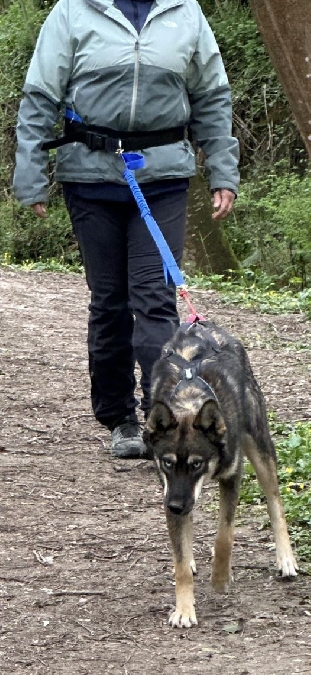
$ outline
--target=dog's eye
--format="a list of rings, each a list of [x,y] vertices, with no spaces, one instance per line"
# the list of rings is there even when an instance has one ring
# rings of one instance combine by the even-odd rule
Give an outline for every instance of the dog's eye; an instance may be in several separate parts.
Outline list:
[[[162,464],[163,468],[167,470],[171,470],[173,466],[174,463],[173,462],[171,459],[164,459],[163,457],[162,462]]]
[[[197,471],[202,468],[203,462],[204,461],[198,460],[196,461],[195,461],[190,464],[190,468],[194,471]]]

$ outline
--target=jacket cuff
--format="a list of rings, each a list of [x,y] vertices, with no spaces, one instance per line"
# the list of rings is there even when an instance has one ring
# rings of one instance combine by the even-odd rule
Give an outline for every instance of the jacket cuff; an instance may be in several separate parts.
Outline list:
[[[234,194],[236,199],[237,199],[237,192],[231,188],[225,187],[224,188],[220,187],[218,188],[214,188],[210,190],[213,195],[216,191],[223,189],[225,189],[229,191]]]

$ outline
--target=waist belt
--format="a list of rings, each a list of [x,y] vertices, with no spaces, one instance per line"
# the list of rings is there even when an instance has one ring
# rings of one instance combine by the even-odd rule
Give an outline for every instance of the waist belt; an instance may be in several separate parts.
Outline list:
[[[82,122],[78,122],[73,120],[65,119],[65,135],[57,139],[43,143],[42,150],[48,150],[60,147],[66,144],[77,142],[83,143],[92,151],[102,150],[106,152],[116,152],[121,149],[127,152],[165,145],[177,142],[186,139],[186,128],[185,126],[151,132],[118,132],[109,128],[92,125],[86,125]]]

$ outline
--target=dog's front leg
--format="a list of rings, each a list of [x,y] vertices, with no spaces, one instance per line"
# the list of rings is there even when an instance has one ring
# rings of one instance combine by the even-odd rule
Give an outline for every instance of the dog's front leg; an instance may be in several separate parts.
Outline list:
[[[281,575],[286,578],[295,577],[299,568],[291,547],[285,516],[279,490],[276,462],[274,451],[271,441],[267,446],[266,451],[260,450],[256,444],[249,438],[247,449],[247,455],[253,466],[256,472],[258,480],[267,498],[267,505],[275,540],[276,550],[277,566]]]
[[[185,515],[175,515],[166,508],[166,516],[169,533],[173,551],[175,570],[176,594],[176,608],[172,613],[169,619],[169,623],[174,627],[184,627],[188,628],[197,624],[196,614],[194,606],[193,577],[193,565],[192,540],[193,520],[192,513]]]
[[[227,593],[231,579],[231,556],[234,537],[234,520],[238,497],[240,482],[240,476],[236,475],[227,480],[219,480],[220,497],[219,508],[219,520],[217,534],[215,542],[215,548],[211,579],[214,590],[218,593]]]

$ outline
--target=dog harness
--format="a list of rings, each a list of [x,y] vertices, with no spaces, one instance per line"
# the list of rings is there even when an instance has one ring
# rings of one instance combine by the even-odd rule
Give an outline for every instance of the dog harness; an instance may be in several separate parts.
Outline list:
[[[169,352],[164,358],[168,359],[168,361],[182,369],[180,380],[177,383],[171,397],[172,398],[177,394],[180,387],[185,380],[188,382],[192,381],[196,381],[202,389],[202,390],[206,392],[212,400],[219,404],[218,399],[214,390],[199,373],[200,367],[202,362],[201,358],[188,361],[174,352]],[[211,343],[212,350],[216,353],[219,351],[216,341],[212,341],[215,342],[216,347]]]

